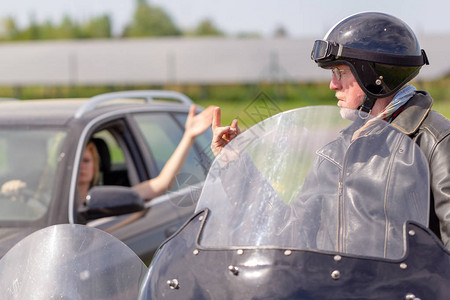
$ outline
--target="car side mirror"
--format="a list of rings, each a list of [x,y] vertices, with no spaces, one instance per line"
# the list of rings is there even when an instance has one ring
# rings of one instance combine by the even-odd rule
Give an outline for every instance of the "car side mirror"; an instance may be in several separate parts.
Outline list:
[[[145,209],[144,201],[134,189],[128,187],[118,186],[98,186],[90,189],[87,196],[85,205],[79,209],[79,213],[87,220],[97,219],[103,217],[116,216],[141,211]]]

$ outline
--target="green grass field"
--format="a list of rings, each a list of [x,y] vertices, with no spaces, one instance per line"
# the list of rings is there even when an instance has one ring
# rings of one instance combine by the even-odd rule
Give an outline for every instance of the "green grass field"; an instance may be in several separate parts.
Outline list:
[[[284,92],[280,96],[269,87],[255,88],[250,91],[238,93],[235,90],[236,97],[241,96],[237,99],[228,97],[224,95],[217,95],[210,93],[209,98],[203,97],[194,94],[193,99],[199,99],[198,103],[204,107],[211,105],[215,105],[221,107],[222,115],[222,124],[230,124],[232,120],[236,118],[240,122],[242,127],[246,128],[278,112],[290,110],[296,108],[314,105],[330,105],[335,106],[337,102],[333,92],[329,91],[327,84],[310,86],[306,85],[285,88]],[[417,88],[427,90],[432,96],[434,100],[433,109],[450,119],[450,89],[445,86],[437,87],[434,85],[429,85],[429,89],[418,85]],[[270,103],[266,106],[258,105],[262,102]],[[255,116],[255,109],[258,111]]]
[[[448,118],[450,118],[450,100],[449,100],[445,102],[438,102],[433,105],[433,109],[439,112]]]
[[[277,84],[260,83],[256,84],[244,84],[212,85],[204,86],[200,85],[134,86],[72,86],[44,87],[40,86],[14,87],[0,87],[0,96],[5,97],[14,97],[20,99],[58,98],[82,98],[91,97],[103,93],[125,90],[150,89],[158,89],[175,90],[186,94],[201,106],[215,105],[222,107],[222,124],[229,124],[235,117],[239,120],[243,128],[248,127],[278,112],[311,105],[336,105],[337,101],[327,82],[319,83],[293,83],[286,82]],[[429,91],[435,102],[433,108],[450,119],[450,77],[428,82],[417,81],[413,83],[417,89]]]
[[[222,124],[230,124],[233,119],[236,118],[244,124],[253,125],[254,123],[251,118],[249,118],[245,112],[246,107],[246,103],[239,103],[223,102],[219,103],[215,105],[221,106],[222,116]],[[448,118],[450,118],[450,100],[445,102],[438,102],[433,104],[433,109],[439,112]],[[306,106],[304,105],[299,105],[294,101],[290,102],[282,103],[279,104],[281,111],[285,111],[296,108]],[[336,103],[325,103],[331,105],[336,105],[337,101]],[[324,103],[320,103],[317,105],[323,105]],[[269,117],[268,113],[266,116]]]

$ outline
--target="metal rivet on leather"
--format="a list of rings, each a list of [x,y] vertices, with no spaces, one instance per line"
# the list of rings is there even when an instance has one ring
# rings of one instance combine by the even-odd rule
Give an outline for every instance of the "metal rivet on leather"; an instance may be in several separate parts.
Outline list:
[[[406,293],[405,300],[421,300],[421,299],[416,297],[414,294],[410,293],[408,293],[407,295]]]
[[[331,277],[335,280],[339,279],[340,277],[340,272],[339,270],[335,270],[331,273]]]
[[[169,280],[168,279],[167,284],[170,288],[171,289],[179,289],[179,283],[177,279],[171,279],[173,280]]]

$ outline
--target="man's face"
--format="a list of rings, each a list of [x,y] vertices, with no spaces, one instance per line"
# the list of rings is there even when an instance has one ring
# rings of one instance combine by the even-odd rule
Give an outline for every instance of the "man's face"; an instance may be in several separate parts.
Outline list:
[[[337,105],[342,108],[358,109],[358,108],[362,103],[365,95],[363,91],[358,84],[349,67],[345,65],[340,65],[333,68],[332,77],[329,87],[332,90],[336,92],[335,95],[338,100]]]

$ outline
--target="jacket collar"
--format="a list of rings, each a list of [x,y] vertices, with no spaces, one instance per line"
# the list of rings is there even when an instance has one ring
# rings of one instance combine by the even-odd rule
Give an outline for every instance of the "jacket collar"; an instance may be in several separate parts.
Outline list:
[[[405,107],[401,113],[392,121],[391,125],[407,135],[411,135],[415,133],[419,128],[428,114],[431,109],[433,103],[433,99],[431,97],[427,92],[423,91],[417,91],[415,95],[407,102]]]

